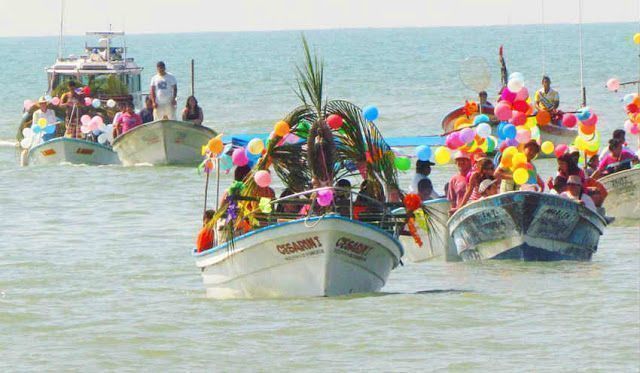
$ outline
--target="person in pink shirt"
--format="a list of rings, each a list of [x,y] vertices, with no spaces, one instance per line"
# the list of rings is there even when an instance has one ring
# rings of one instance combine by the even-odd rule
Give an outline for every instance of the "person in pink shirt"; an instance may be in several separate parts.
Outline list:
[[[449,213],[453,214],[458,208],[462,207],[462,203],[467,189],[467,176],[471,169],[471,161],[468,155],[459,151],[455,153],[454,159],[459,172],[459,173],[451,178],[448,184],[446,196],[450,202],[451,206]]]
[[[610,152],[601,159],[597,170],[593,173],[592,178],[597,179],[602,176],[622,170],[622,162],[626,161],[636,164],[638,163],[638,157],[628,150],[623,149],[623,140],[613,138],[609,142],[609,148]]]
[[[114,128],[115,136],[121,135],[129,131],[142,123],[141,117],[134,112],[132,103],[125,103],[124,110],[121,115],[117,117],[114,123]]]

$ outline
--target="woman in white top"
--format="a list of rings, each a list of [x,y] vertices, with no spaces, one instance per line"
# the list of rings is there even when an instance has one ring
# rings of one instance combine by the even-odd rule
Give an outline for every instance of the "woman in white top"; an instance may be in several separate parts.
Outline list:
[[[567,180],[566,186],[566,190],[560,194],[563,197],[573,200],[594,211],[596,211],[595,203],[593,201],[590,196],[583,192],[582,183],[580,177],[577,175],[570,175]]]

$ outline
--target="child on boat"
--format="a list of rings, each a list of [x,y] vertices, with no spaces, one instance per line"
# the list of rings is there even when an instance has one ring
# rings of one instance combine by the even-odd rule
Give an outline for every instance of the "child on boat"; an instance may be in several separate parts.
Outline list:
[[[206,210],[206,211],[203,217],[203,226],[198,234],[196,242],[196,249],[198,253],[208,250],[214,246],[215,235],[213,227],[209,227],[209,223],[213,217],[215,212],[214,210]]]

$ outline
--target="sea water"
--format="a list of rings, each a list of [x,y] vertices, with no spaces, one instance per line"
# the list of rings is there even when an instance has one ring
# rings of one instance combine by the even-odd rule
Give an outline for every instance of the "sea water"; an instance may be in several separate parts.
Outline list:
[[[408,264],[393,271],[381,295],[311,299],[218,301],[205,298],[201,278],[190,252],[202,216],[204,179],[194,168],[91,166],[19,167],[14,144],[24,99],[36,99],[47,89],[44,68],[54,62],[58,41],[53,37],[0,39],[0,220],[0,370],[282,370],[286,369],[343,370],[572,370],[638,371],[640,364],[640,326],[639,313],[640,231],[637,221],[608,227],[591,262],[526,263],[510,262]],[[546,26],[544,41],[540,26],[460,28],[306,31],[305,36],[326,62],[325,92],[329,98],[345,98],[361,106],[375,104],[382,113],[377,123],[386,136],[439,134],[442,115],[476,95],[458,79],[465,57],[484,57],[491,71],[490,99],[499,87],[498,47],[504,45],[509,70],[523,72],[531,92],[538,88],[542,73],[549,74],[566,111],[580,104],[579,38],[577,25]],[[128,53],[144,68],[142,85],[147,85],[158,60],[164,60],[179,82],[179,106],[190,92],[189,61],[195,58],[196,76],[195,94],[204,110],[206,125],[226,134],[266,132],[296,104],[294,67],[302,61],[301,32],[266,32],[132,35],[127,38]],[[625,120],[621,96],[634,88],[615,94],[603,88],[608,77],[633,80],[638,76],[638,49],[630,40],[638,25],[628,24],[584,25],[584,77],[588,103],[599,116],[603,141]],[[451,165],[433,168],[433,183],[439,191],[455,170]],[[66,37],[65,54],[82,52],[83,37]],[[536,161],[544,180],[555,172],[555,161]],[[400,175],[406,187],[412,174]],[[222,189],[229,184],[229,176],[223,177]]]

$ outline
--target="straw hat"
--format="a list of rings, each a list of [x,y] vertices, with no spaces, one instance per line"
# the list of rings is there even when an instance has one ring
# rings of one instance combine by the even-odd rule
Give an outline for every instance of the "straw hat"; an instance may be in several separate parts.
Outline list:
[[[497,179],[484,179],[480,184],[478,188],[478,192],[481,193],[483,193],[494,184],[496,183]]]
[[[46,105],[47,101],[46,98],[43,96],[41,96],[38,100],[38,104],[45,103]]]
[[[461,159],[465,159],[470,160],[470,159],[469,155],[459,150],[454,153],[454,160]]]

